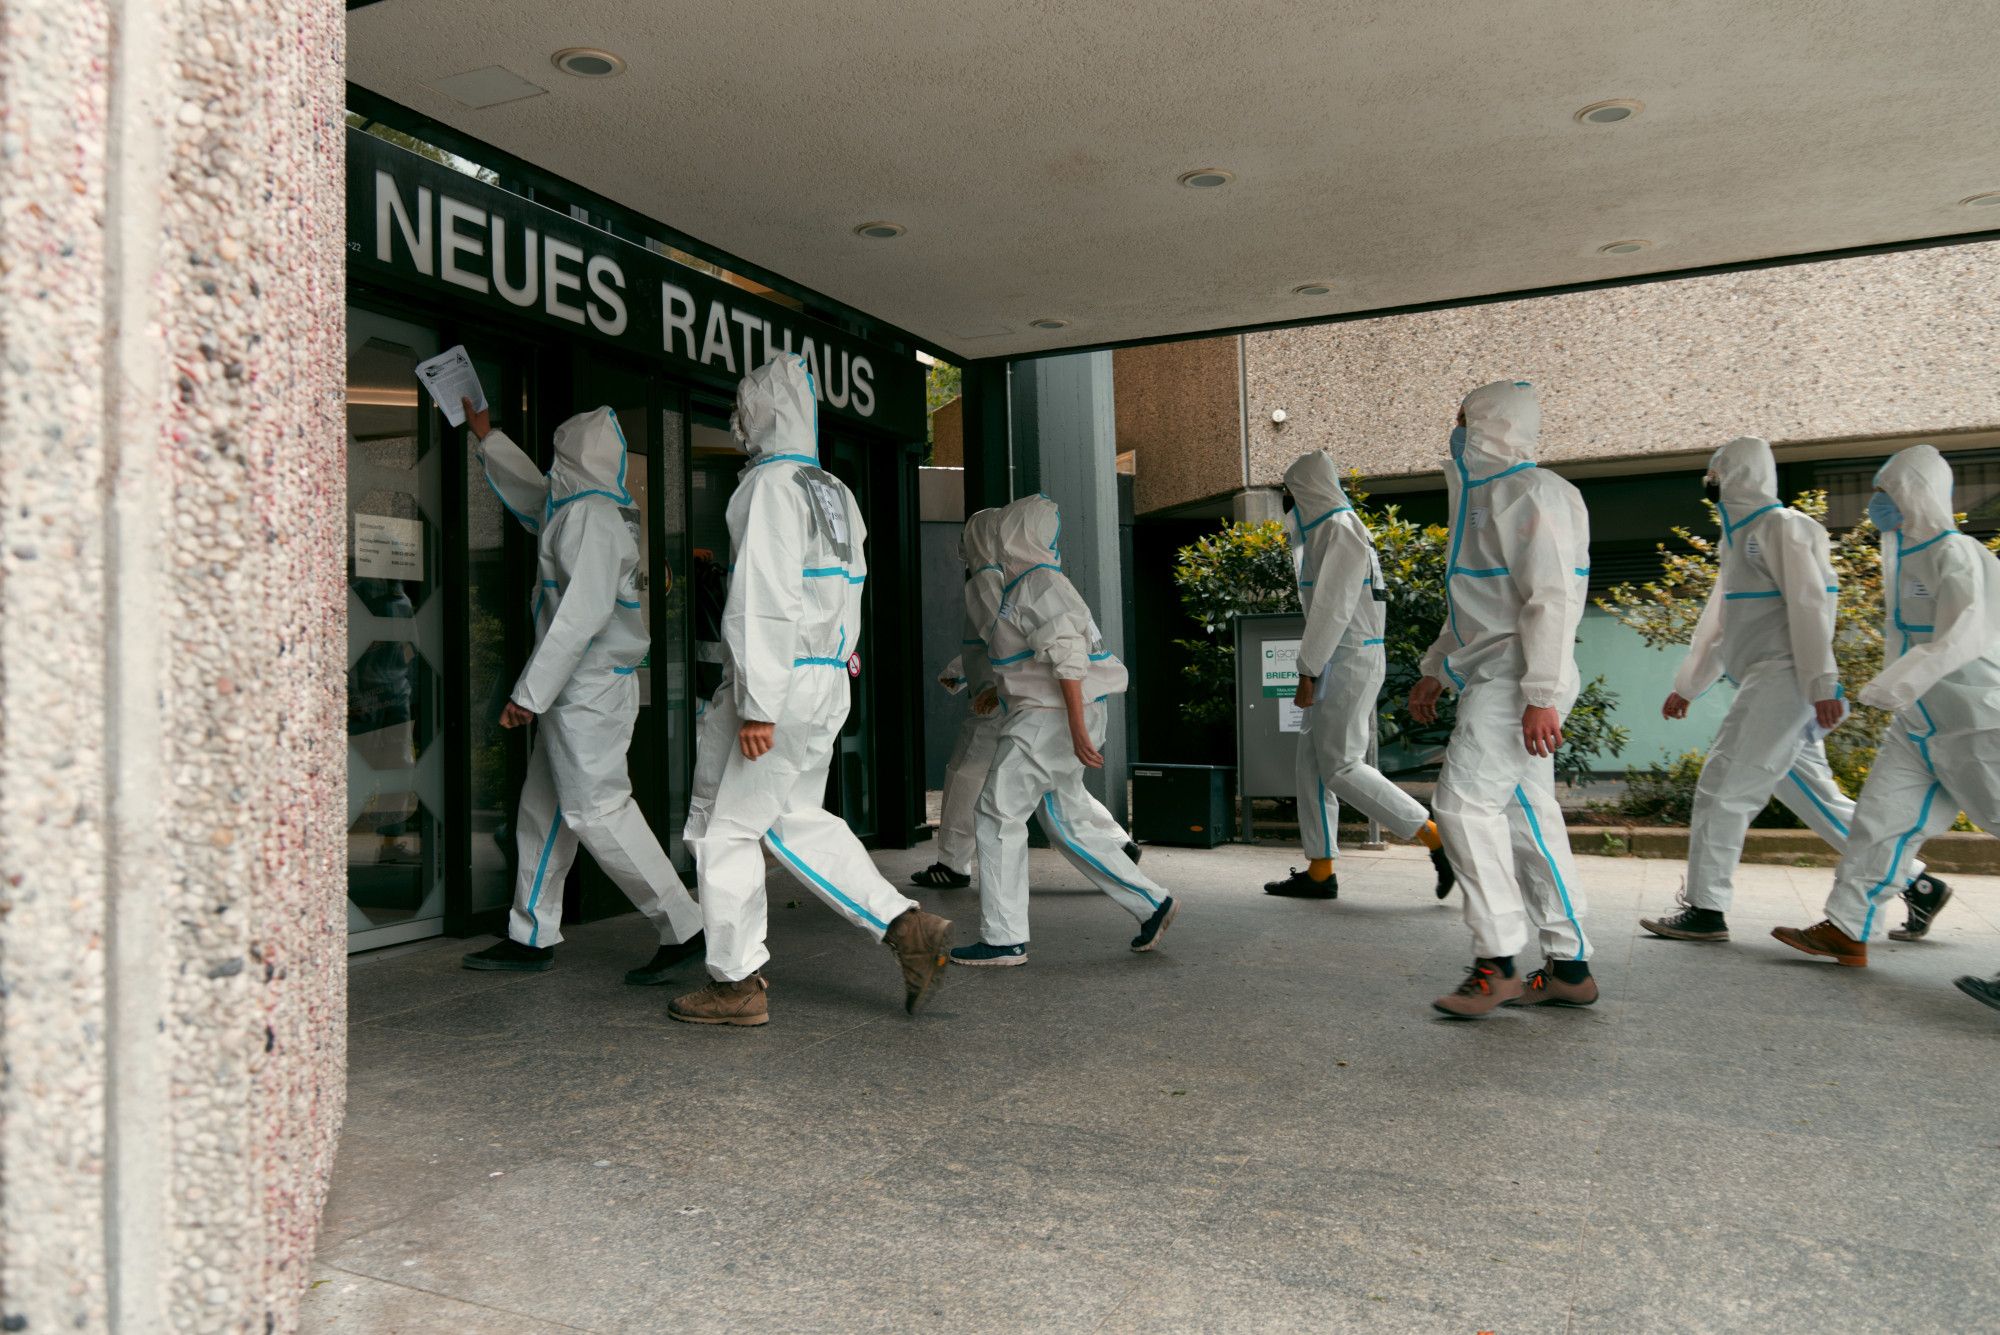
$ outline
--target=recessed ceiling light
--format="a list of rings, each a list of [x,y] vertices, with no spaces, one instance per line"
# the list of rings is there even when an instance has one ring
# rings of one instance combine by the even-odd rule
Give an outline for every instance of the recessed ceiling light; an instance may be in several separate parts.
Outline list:
[[[1606,255],[1629,255],[1649,249],[1653,245],[1652,241],[1641,239],[1627,239],[1606,244],[1600,247],[1598,253]]]
[[[1181,174],[1178,178],[1179,183],[1188,188],[1201,189],[1217,188],[1228,184],[1234,180],[1234,173],[1226,169],[1215,167],[1206,167]]]
[[[1972,195],[1960,201],[1962,205],[1970,207],[1987,207],[2000,206],[2000,190]]]
[[[611,77],[624,73],[625,63],[622,58],[601,49],[578,47],[560,50],[551,57],[552,62],[558,69],[577,77],[594,79]]]
[[[1049,331],[1060,330],[1068,327],[1070,322],[1064,319],[1046,317],[1032,320],[1028,323],[1035,329]]]
[[[1575,113],[1575,119],[1583,123],[1595,125],[1609,125],[1621,123],[1637,115],[1643,108],[1643,103],[1636,100],[1616,99],[1594,103],[1582,108]]]
[[[1291,290],[1294,295],[1308,297],[1319,297],[1329,295],[1332,289],[1330,284],[1319,282],[1310,282],[1296,286]]]
[[[878,220],[857,225],[852,229],[855,234],[864,238],[881,240],[892,239],[904,235],[906,230],[905,226],[890,221]]]

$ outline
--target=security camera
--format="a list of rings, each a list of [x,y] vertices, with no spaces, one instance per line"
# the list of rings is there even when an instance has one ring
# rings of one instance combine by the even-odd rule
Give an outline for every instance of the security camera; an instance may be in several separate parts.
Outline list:
[[[1283,408],[1272,410],[1271,419],[1275,425],[1282,426],[1288,419],[1288,414]]]

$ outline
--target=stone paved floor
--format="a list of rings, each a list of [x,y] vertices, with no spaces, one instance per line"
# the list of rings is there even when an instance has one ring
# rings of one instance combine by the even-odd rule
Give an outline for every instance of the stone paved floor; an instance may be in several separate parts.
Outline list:
[[[354,1332],[1136,1330],[1407,1332],[1976,1331],[2000,1319],[2000,1019],[1949,987],[1953,974],[2000,970],[2000,879],[1966,879],[1930,943],[1882,946],[1865,972],[1795,955],[1767,937],[1771,925],[1815,920],[1826,871],[1747,867],[1730,946],[1689,946],[1641,937],[1634,915],[1671,903],[1677,864],[1583,859],[1606,999],[1592,1011],[1507,1013],[1474,1025],[1434,1019],[1427,1001],[1454,982],[1469,950],[1456,905],[1435,903],[1419,853],[1348,854],[1338,904],[1270,901],[1256,885],[1287,866],[1284,849],[1149,850],[1146,869],[1182,894],[1185,913],[1157,956],[1129,954],[1130,921],[1049,854],[1037,854],[1033,964],[1021,970],[955,971],[925,1017],[905,1019],[889,957],[781,877],[773,877],[773,1024],[762,1030],[689,1029],[665,1018],[670,989],[627,989],[618,974],[648,953],[645,929],[630,916],[577,931],[551,973],[527,977],[462,972],[450,941],[354,963],[349,1108],[305,1328]],[[975,893],[929,895],[972,937]],[[897,879],[928,860],[923,849],[880,858]]]

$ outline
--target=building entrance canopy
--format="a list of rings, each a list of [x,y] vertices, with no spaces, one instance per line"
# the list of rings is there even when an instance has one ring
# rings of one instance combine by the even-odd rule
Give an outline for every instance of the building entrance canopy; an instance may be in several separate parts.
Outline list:
[[[349,14],[348,77],[362,88],[903,331],[961,361],[1312,319],[1988,231],[2000,226],[1990,128],[2000,119],[2000,31],[1986,6],[1712,0],[1616,7],[1580,0],[1477,6],[1460,0],[1229,6],[1186,0],[1056,6],[783,3],[705,7],[672,21],[634,0],[583,0],[557,8],[515,0],[384,0]],[[553,57],[585,43],[610,55],[569,65],[604,77],[567,73]]]

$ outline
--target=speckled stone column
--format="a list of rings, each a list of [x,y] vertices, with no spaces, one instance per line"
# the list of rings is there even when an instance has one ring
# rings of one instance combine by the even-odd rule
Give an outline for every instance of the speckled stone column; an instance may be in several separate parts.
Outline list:
[[[294,1327],[343,1099],[344,552],[342,79],[343,10],[326,0],[0,0],[0,1330],[263,1331]]]

